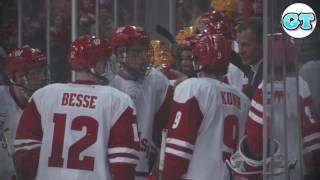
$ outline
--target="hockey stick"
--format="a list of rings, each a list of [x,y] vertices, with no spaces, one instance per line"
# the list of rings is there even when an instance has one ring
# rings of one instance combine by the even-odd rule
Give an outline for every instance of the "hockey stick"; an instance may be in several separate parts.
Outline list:
[[[172,44],[171,49],[171,53],[174,57],[175,59],[179,59],[180,54],[179,56],[181,50],[180,49],[177,45],[177,44],[175,40],[175,36],[171,33],[164,27],[159,24],[157,24],[156,27],[156,32],[164,37]],[[176,66],[179,66],[177,63]]]
[[[163,178],[163,174],[164,166],[165,156],[166,142],[168,131],[167,129],[163,129],[162,132],[162,136],[161,147],[159,157],[159,167],[158,180],[162,180]]]
[[[5,143],[7,147],[7,150],[9,154],[12,159],[16,174],[16,180],[22,180],[22,179],[19,173],[18,172],[17,164],[16,163],[15,152],[13,144],[11,141],[10,137],[7,130],[4,130],[2,133],[4,137]]]
[[[173,44],[177,43],[175,41],[175,39],[174,35],[173,35],[168,31],[170,30],[168,30],[164,27],[159,24],[156,24],[156,32],[164,37],[168,40]]]

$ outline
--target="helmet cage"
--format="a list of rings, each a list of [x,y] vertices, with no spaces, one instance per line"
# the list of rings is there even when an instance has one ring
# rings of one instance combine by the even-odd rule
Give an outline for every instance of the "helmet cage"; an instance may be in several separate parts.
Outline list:
[[[10,52],[5,62],[5,71],[7,80],[10,85],[20,86],[26,98],[30,97],[34,91],[44,86],[48,83],[47,59],[45,55],[38,49],[28,47],[18,48]]]
[[[143,45],[145,44],[141,45],[134,45],[124,46],[116,48],[116,62],[120,63],[121,65],[133,79],[137,79],[146,76],[151,68],[153,63],[152,61],[153,51],[150,47],[149,45]]]
[[[22,87],[22,92],[26,98],[28,98],[38,89],[48,84],[48,71],[46,66],[42,65],[31,69],[18,70],[18,71],[13,72],[13,78],[9,79],[10,83],[10,84]]]

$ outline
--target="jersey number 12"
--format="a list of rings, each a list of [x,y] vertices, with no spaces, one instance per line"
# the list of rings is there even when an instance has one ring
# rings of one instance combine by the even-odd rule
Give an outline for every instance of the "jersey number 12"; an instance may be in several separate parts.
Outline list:
[[[91,171],[94,169],[94,157],[89,156],[85,156],[80,161],[80,153],[95,143],[97,139],[98,123],[94,118],[86,116],[79,116],[72,119],[71,126],[71,130],[80,131],[84,128],[86,129],[86,134],[80,139],[71,145],[69,146],[67,160],[67,168],[74,169],[88,170]],[[64,143],[66,122],[66,114],[55,113],[53,118],[54,126],[52,145],[52,151],[50,156],[48,160],[48,167],[63,167],[64,160],[62,156]]]

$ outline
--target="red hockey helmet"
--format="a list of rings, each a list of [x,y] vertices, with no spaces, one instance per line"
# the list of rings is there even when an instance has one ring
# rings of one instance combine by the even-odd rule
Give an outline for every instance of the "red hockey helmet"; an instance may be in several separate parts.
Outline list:
[[[210,70],[223,70],[227,69],[228,66],[230,61],[231,51],[230,43],[228,39],[224,36],[221,34],[203,34],[205,35],[201,36],[198,42],[194,47],[193,50],[195,54],[196,57],[195,68],[196,71],[199,71],[204,68]]]
[[[228,18],[222,13],[214,10],[210,12],[210,16],[211,22],[215,22],[223,20],[228,20]]]
[[[120,27],[113,31],[110,36],[109,41],[112,47],[116,48],[118,47],[136,44],[149,44],[150,39],[148,34],[142,27],[136,26],[128,26],[130,25],[126,26]]]
[[[212,34],[222,34],[229,38],[230,39],[235,39],[235,30],[230,22],[225,20],[221,20],[210,24],[207,29],[203,30],[205,31]]]
[[[79,37],[74,41],[71,43],[69,57],[69,62],[71,65],[73,69],[77,70],[94,68],[97,62],[103,58],[108,58],[111,54],[111,48],[107,40],[93,36],[89,35],[85,35]]]
[[[26,71],[39,67],[48,65],[47,64],[47,59],[45,55],[38,49],[27,47],[23,47],[25,48],[18,48],[9,53],[9,54],[5,61],[5,73],[7,77],[7,78],[12,80],[14,77],[14,73],[18,71]]]
[[[146,31],[144,31],[142,27],[136,26],[131,26],[126,26],[120,27],[111,33],[109,40],[110,43],[113,48],[116,55],[116,60],[121,66],[119,73],[120,74],[127,79],[136,80],[145,77],[150,71],[152,64],[152,58],[153,52],[150,46],[150,41],[149,36]]]
[[[211,12],[206,12],[200,15],[197,19],[194,26],[196,26],[196,28],[198,31],[198,33],[202,33],[207,29],[210,27],[214,26],[214,23],[221,21],[228,21],[227,17],[221,13],[216,11],[209,11]]]

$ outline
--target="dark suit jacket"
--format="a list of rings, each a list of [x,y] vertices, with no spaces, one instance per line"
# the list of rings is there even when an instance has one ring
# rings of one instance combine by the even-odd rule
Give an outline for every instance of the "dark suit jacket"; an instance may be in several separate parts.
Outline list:
[[[244,72],[244,73],[248,78],[248,85],[244,87],[243,91],[249,98],[251,100],[255,92],[262,80],[262,75],[263,63],[260,64],[258,68],[257,73],[253,80],[253,75],[250,66],[242,64],[241,58],[237,53],[233,52],[232,51],[231,59],[231,63],[238,67],[240,70]]]
[[[248,84],[243,90],[244,94],[245,93],[251,100],[255,92],[262,80],[262,75],[263,63],[261,63],[258,68],[256,75],[255,76],[253,80],[253,77],[248,77]]]

